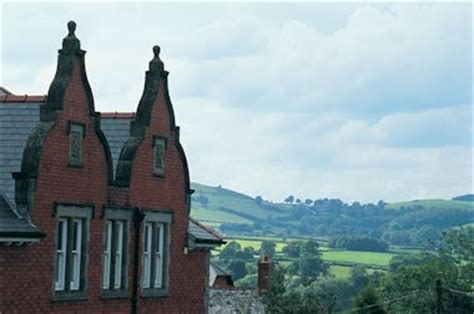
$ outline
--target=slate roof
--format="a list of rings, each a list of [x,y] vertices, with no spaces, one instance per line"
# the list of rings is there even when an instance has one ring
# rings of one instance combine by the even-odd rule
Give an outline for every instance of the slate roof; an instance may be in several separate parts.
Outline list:
[[[3,193],[5,197],[3,206],[0,205],[0,234],[2,233],[2,224],[10,224],[19,228],[30,228],[37,230],[34,226],[19,218],[14,212],[13,208],[14,204],[15,182],[12,176],[12,172],[20,172],[23,150],[29,135],[39,121],[40,105],[46,102],[46,96],[22,96],[7,94],[5,95],[0,95],[0,194]],[[114,170],[115,169],[119,158],[120,152],[129,135],[130,123],[136,114],[132,113],[113,112],[113,113],[101,113],[101,128],[108,141],[113,161]],[[205,243],[211,245],[220,244],[224,243],[223,239],[213,230],[205,226],[190,218],[189,223],[188,233],[191,239],[197,243]],[[12,219],[19,219],[23,222],[17,222],[28,225],[21,227],[12,223]]]
[[[16,214],[8,200],[4,194],[0,194],[0,236],[4,237],[13,238],[40,238],[45,236],[43,233],[39,232],[37,228],[25,220],[21,218]]]
[[[132,119],[132,115],[128,118],[120,118],[116,116],[112,116],[107,114],[102,114],[101,123],[101,128],[103,132],[107,139],[111,153],[114,171],[117,165],[121,149],[125,143],[128,138],[130,130],[130,123]],[[115,170],[113,175],[115,176]]]
[[[213,271],[214,271],[217,276],[231,276],[231,274],[224,269],[219,265],[216,263],[212,261],[210,261],[210,266]]]
[[[14,204],[14,190],[15,182],[12,176],[12,172],[19,172],[21,168],[23,149],[29,135],[33,130],[39,121],[39,102],[2,102],[0,98],[0,191],[4,193]]]
[[[200,223],[196,220],[191,217],[190,216],[188,226],[188,232],[190,237],[195,241],[197,245],[202,244],[224,244],[225,242],[219,234],[211,228]]]

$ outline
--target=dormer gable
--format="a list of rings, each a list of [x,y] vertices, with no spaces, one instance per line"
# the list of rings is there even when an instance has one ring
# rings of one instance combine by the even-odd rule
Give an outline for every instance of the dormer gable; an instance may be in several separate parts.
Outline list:
[[[86,145],[101,145],[100,154],[105,156],[107,182],[112,182],[113,178],[112,160],[106,139],[100,128],[100,114],[95,112],[93,97],[86,73],[85,66],[85,51],[80,48],[80,40],[75,36],[76,23],[71,21],[67,24],[68,34],[63,40],[62,47],[59,51],[57,68],[55,76],[50,86],[46,103],[40,106],[40,121],[35,129],[28,139],[23,152],[21,172],[14,173],[15,182],[15,200],[21,211],[27,213],[33,206],[36,187],[45,148],[48,139],[54,132],[58,132],[58,136],[54,136],[48,144],[51,149],[56,149],[58,154],[54,159],[46,162],[48,167],[71,167],[82,168],[91,158]]]
[[[166,156],[176,154],[180,164],[178,168],[183,175],[185,190],[183,191],[188,205],[190,192],[189,174],[186,157],[179,140],[179,127],[176,126],[173,108],[169,95],[168,82],[168,74],[160,57],[160,46],[153,46],[154,57],[149,63],[149,68],[146,73],[144,90],[138,106],[136,114],[130,128],[130,136],[121,151],[116,171],[116,185],[128,187],[131,182],[138,150],[143,145],[149,148],[147,152],[148,159],[146,169],[146,176],[165,177],[170,181],[179,174],[171,169],[167,170]]]

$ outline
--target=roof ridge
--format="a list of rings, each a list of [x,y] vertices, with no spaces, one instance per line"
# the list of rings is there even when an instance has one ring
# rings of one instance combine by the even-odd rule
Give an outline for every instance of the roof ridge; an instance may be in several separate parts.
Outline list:
[[[47,95],[26,95],[28,94],[20,95],[7,94],[5,95],[0,95],[0,102],[46,102],[47,99]]]
[[[100,112],[102,118],[124,119],[126,118],[130,119],[135,117],[136,113],[134,112],[120,112],[114,111],[116,112]]]

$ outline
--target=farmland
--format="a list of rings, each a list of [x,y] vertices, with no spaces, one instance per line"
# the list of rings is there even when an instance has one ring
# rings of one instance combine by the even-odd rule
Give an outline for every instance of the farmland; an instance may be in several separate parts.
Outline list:
[[[322,259],[330,264],[330,273],[337,278],[346,278],[350,275],[351,267],[355,265],[365,265],[368,269],[368,271],[383,270],[387,269],[391,258],[398,253],[392,252],[369,252],[359,251],[335,250],[328,247],[324,241],[318,240],[322,254]],[[242,248],[249,247],[253,248],[257,252],[258,252],[263,241],[273,241],[276,245],[276,253],[274,259],[285,267],[292,261],[285,257],[282,252],[283,248],[289,243],[293,241],[306,241],[299,238],[288,238],[284,239],[276,237],[238,237],[236,238],[227,238],[228,242],[234,241],[240,244]],[[222,249],[223,248],[216,250],[214,256],[217,256]],[[402,253],[408,254],[403,251]]]

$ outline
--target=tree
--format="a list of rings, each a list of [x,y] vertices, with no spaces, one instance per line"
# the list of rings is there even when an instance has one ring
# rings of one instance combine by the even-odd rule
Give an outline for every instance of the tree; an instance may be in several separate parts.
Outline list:
[[[246,265],[244,260],[240,259],[235,259],[231,261],[230,261],[227,268],[228,268],[231,273],[233,277],[233,280],[236,281],[246,276],[247,274]]]
[[[267,313],[283,313],[282,310],[285,307],[287,300],[283,297],[286,290],[284,285],[285,279],[284,272],[280,267],[276,267],[271,276],[269,280],[268,289],[263,295],[262,300],[265,305]]]
[[[276,246],[275,242],[267,240],[266,240],[261,243],[260,254],[262,255],[266,255],[271,257],[274,256],[276,250]]]
[[[253,261],[255,253],[255,250],[251,247],[246,247],[236,255],[243,260],[249,261]]]
[[[375,288],[370,285],[360,291],[360,292],[356,297],[354,303],[354,309],[356,313],[363,314],[385,314],[385,311],[380,303],[380,299]]]
[[[235,287],[253,288],[257,286],[257,280],[258,282],[257,274],[247,274],[246,276],[234,282]]]
[[[327,274],[329,267],[329,265],[322,260],[321,257],[317,255],[318,256],[305,256],[299,259],[299,269],[301,278],[304,285],[307,285],[316,280],[321,276]]]
[[[384,302],[390,303],[391,312],[398,313],[432,313],[435,309],[439,309],[441,304],[441,311],[449,309],[449,313],[472,313],[474,310],[474,302],[468,294],[471,289],[469,285],[459,279],[461,275],[460,269],[451,260],[439,259],[424,265],[416,266],[402,266],[392,273],[384,280],[381,288],[382,296]],[[441,289],[441,299],[439,299],[436,284],[439,279],[442,284]],[[393,300],[401,300],[397,302],[390,302]]]
[[[366,272],[366,267],[363,265],[356,265],[351,268],[350,279],[350,280],[356,291],[359,291],[364,288],[369,284],[369,278]]]
[[[432,253],[424,252],[419,253],[407,254],[396,255],[391,258],[389,264],[389,271],[394,272],[402,266],[418,266],[426,264],[438,259],[438,257]]]
[[[305,203],[305,205],[309,206],[314,202],[310,199],[306,199],[304,203]]]
[[[294,197],[295,196],[291,195],[289,196],[286,198],[285,198],[284,202],[290,204],[292,204],[294,201]]]
[[[255,199],[256,204],[260,206],[262,204],[263,200],[264,199],[260,196],[256,196]]]
[[[219,259],[224,261],[228,261],[234,259],[238,255],[241,250],[241,246],[238,242],[234,241],[231,241],[224,247],[219,255]]]
[[[443,235],[443,239],[445,244],[445,248],[441,249],[441,255],[444,257],[448,256],[453,260],[456,265],[460,268],[461,276],[459,279],[466,283],[467,285],[474,286],[474,226],[470,226],[450,230]]]
[[[302,244],[301,251],[301,255],[306,256],[318,256],[320,255],[319,248],[319,243],[314,240],[308,240]]]
[[[301,204],[301,199],[297,198],[295,202],[297,203],[295,204]]]
[[[295,258],[300,257],[301,248],[302,242],[298,241],[293,241],[295,242],[291,242],[284,247],[283,248],[282,250],[285,255],[290,258]]]
[[[474,277],[470,271],[474,258],[474,240],[474,227],[453,229],[444,234],[443,240],[445,247],[440,251],[440,255],[419,265],[402,265],[390,272],[386,279],[382,283],[381,287],[382,295],[385,301],[403,298],[403,301],[392,303],[391,308],[394,312],[426,313],[436,310],[442,312],[449,309],[449,313],[472,313],[474,309],[474,301],[469,293],[472,291]]]

